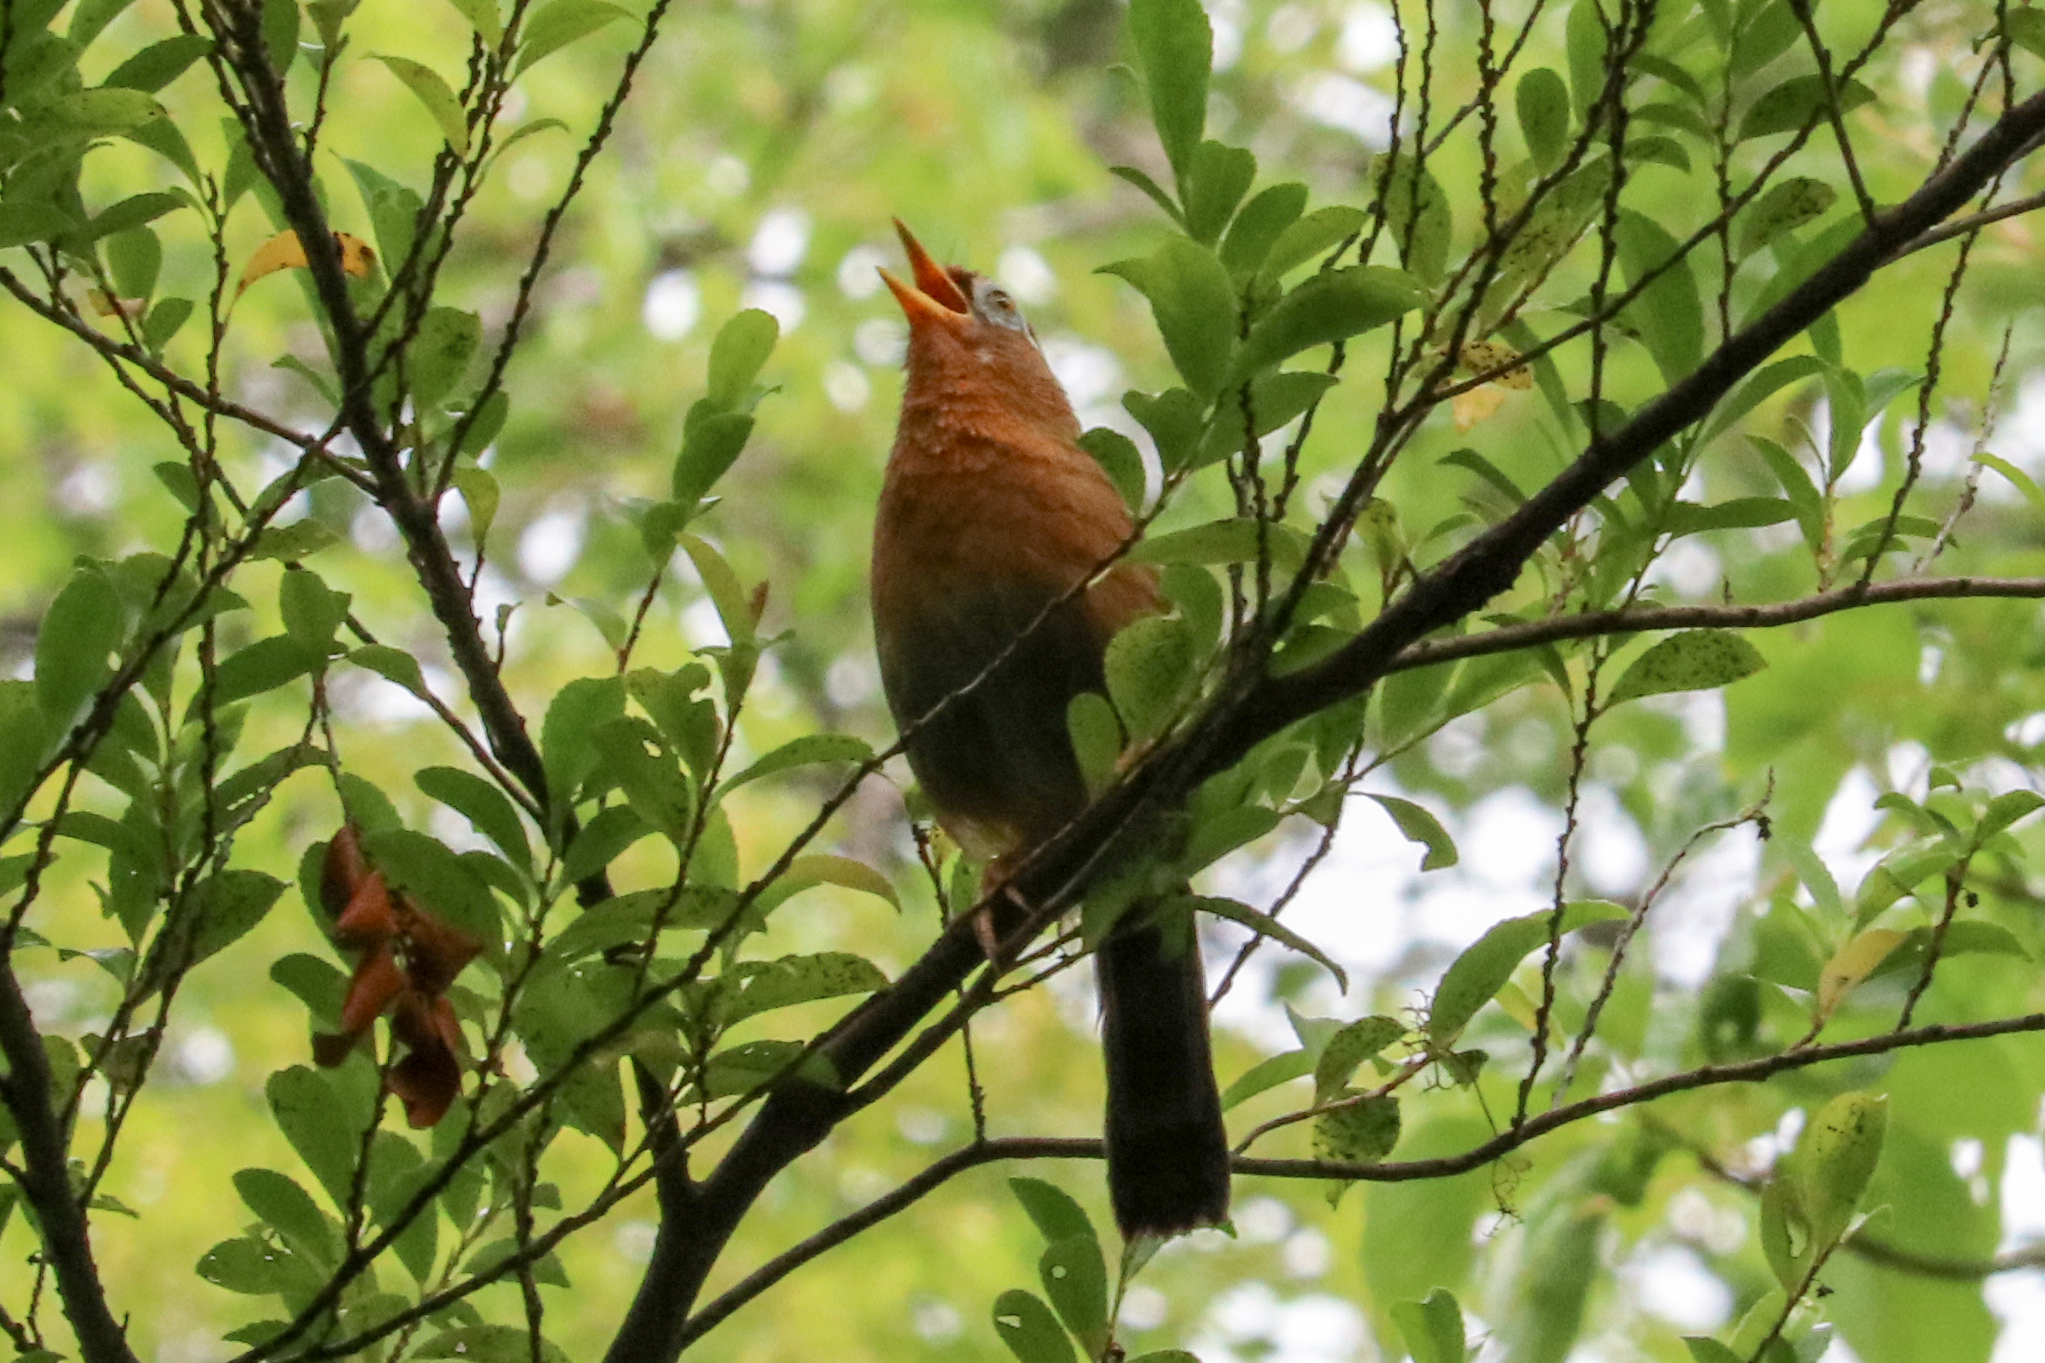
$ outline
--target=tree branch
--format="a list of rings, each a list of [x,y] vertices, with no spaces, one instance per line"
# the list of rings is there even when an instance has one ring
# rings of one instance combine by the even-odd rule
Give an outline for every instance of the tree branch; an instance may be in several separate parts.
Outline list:
[[[1856,584],[1788,602],[1749,605],[1638,607],[1554,617],[1499,627],[1474,634],[1418,642],[1401,651],[1384,669],[1389,674],[1466,658],[1509,652],[1562,640],[1667,630],[1709,628],[1775,628],[1865,606],[1923,600],[1989,598],[2045,599],[2045,577],[2019,578],[1952,577],[1903,580],[1879,584]]]
[[[53,1269],[65,1312],[86,1363],[138,1363],[121,1325],[113,1315],[92,1253],[86,1214],[71,1186],[66,1135],[51,1098],[52,1074],[45,1048],[10,962],[0,970],[0,1053],[7,1061],[7,1073],[0,1077],[0,1096],[19,1133],[23,1158],[18,1183],[37,1217],[42,1257]]]
[[[377,498],[405,541],[410,560],[443,631],[496,756],[544,808],[549,800],[541,756],[490,658],[454,557],[439,529],[435,506],[412,493],[397,449],[374,407],[368,338],[353,304],[332,231],[313,187],[310,168],[302,158],[279,81],[268,60],[260,27],[260,6],[230,6],[217,0],[207,8],[224,53],[239,75],[248,101],[241,111],[248,143],[258,166],[277,193],[282,214],[298,237],[319,303],[332,329],[334,359],[341,389],[341,419],[361,449],[374,477]]]
[[[1221,720],[1207,771],[1225,770],[1260,741],[1306,716],[1359,694],[1384,676],[1400,651],[1437,629],[1471,614],[1513,585],[1525,564],[1551,535],[1630,469],[1688,426],[1704,418],[1737,382],[1865,283],[1899,249],[1964,205],[1983,185],[2014,162],[2045,127],[2045,91],[2010,109],[1960,156],[1897,207],[1879,215],[1864,232],[1752,324],[1730,337],[1695,370],[1617,430],[1594,439],[1581,457],[1504,519],[1418,580],[1351,641],[1319,664],[1260,682]]]
[[[1208,775],[1228,768],[1258,742],[1297,720],[1366,690],[1427,634],[1469,614],[1511,586],[1542,543],[1626,470],[1713,408],[1742,377],[1864,283],[1902,245],[1941,221],[2022,154],[2045,125],[2045,93],[2012,108],[1974,144],[1750,326],[1729,339],[1695,371],[1617,431],[1597,439],[1577,461],[1508,517],[1416,582],[1351,642],[1321,663],[1282,677],[1264,677],[1240,660],[1223,678],[1208,712],[1176,741],[1160,746],[1018,870],[1009,888],[1042,915],[1056,912],[1109,858],[1109,852],[1140,811],[1174,804]],[[790,1077],[771,1094],[717,1168],[695,1188],[686,1228],[663,1224],[644,1282],[606,1356],[607,1363],[672,1363],[687,1342],[689,1314],[704,1282],[743,1216],[774,1176],[822,1140],[850,1109],[845,1091],[986,959],[962,917],[906,973],[845,1017],[818,1050],[838,1086]],[[1964,1034],[1953,1029],[1921,1029],[1838,1048],[1809,1048],[1746,1066],[1716,1067],[1539,1114],[1459,1159],[1404,1166],[1327,1166],[1308,1161],[1256,1161],[1242,1171],[1323,1178],[1438,1177],[1478,1166],[1571,1119],[1707,1083],[1749,1082],[1840,1055],[1870,1053]],[[2042,1015],[1981,1033],[2045,1029]]]
[[[2045,1030],[2045,1013],[1975,1025],[1925,1028],[1788,1052],[1754,1061],[1705,1067],[1556,1109],[1459,1155],[1426,1160],[1362,1165],[1306,1160],[1232,1157],[1231,1168],[1237,1174],[1278,1178],[1394,1182],[1437,1178],[1470,1171],[1557,1129],[1605,1112],[1698,1088],[1763,1080],[1776,1074],[1841,1059],[2018,1032]],[[1063,1159],[1099,1161],[1106,1156],[1100,1139],[1031,1137],[978,1140],[945,1155],[896,1188],[762,1264],[687,1320],[678,1333],[685,1348],[804,1264],[908,1208],[958,1174],[991,1163],[1014,1160]],[[1942,1259],[1895,1248],[1863,1238],[1848,1242],[1848,1247],[1876,1262],[1927,1275],[1964,1279],[2045,1264],[2045,1247],[2033,1248],[1982,1263]]]

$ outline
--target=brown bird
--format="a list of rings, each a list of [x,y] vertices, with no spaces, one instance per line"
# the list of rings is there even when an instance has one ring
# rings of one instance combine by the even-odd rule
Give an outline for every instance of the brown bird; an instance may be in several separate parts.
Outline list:
[[[875,528],[871,584],[880,668],[891,711],[906,734],[908,760],[944,827],[970,852],[1011,864],[1063,828],[1089,800],[1067,727],[1067,705],[1082,691],[1104,692],[1103,653],[1117,629],[1164,606],[1148,569],[1120,565],[1078,595],[1073,592],[1128,540],[1133,524],[1110,478],[1077,443],[1081,427],[1015,302],[994,281],[958,267],[940,268],[898,221],[915,283],[881,272],[909,321],[906,386]],[[1229,1195],[1228,1152],[1210,1054],[1203,974],[1189,919],[1163,920],[1138,905],[1112,929],[1096,953],[1107,1077],[1106,1144],[1111,1199],[1123,1236],[1166,1236],[1226,1220]]]

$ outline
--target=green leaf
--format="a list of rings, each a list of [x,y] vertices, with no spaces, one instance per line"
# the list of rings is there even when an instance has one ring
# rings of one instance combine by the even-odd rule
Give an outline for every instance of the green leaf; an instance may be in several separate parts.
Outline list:
[[[1461,953],[1445,973],[1430,1005],[1426,1027],[1427,1035],[1437,1048],[1450,1045],[1475,1013],[1501,990],[1524,957],[1548,942],[1552,928],[1559,937],[1594,923],[1625,919],[1631,915],[1623,907],[1603,900],[1584,900],[1567,903],[1559,917],[1550,909],[1502,921],[1489,928],[1478,941]]]
[[[1267,187],[1249,200],[1230,227],[1219,248],[1219,259],[1235,275],[1256,274],[1263,266],[1280,234],[1297,221],[1305,209],[1309,194],[1305,184],[1291,182]]]
[[[251,1212],[267,1225],[279,1232],[296,1253],[324,1269],[331,1269],[340,1259],[340,1243],[337,1226],[323,1214],[310,1194],[290,1176],[265,1168],[245,1168],[233,1175],[234,1186]]]
[[[405,356],[412,397],[419,408],[437,407],[463,378],[482,339],[482,322],[476,314],[455,308],[436,306],[427,311]]]
[[[1678,256],[1679,245],[1667,231],[1646,215],[1630,210],[1621,210],[1616,230],[1620,260],[1629,283],[1636,283],[1656,270],[1660,272],[1622,315],[1634,326],[1667,381],[1674,384],[1695,369],[1701,359],[1704,341],[1704,314],[1699,292],[1687,259]]]
[[[1707,1337],[1684,1337],[1683,1341],[1689,1351],[1692,1363],[1746,1363],[1743,1358],[1725,1345]]]
[[[1326,1041],[1314,1066],[1315,1103],[1326,1102],[1339,1095],[1346,1087],[1360,1064],[1377,1056],[1406,1035],[1407,1027],[1396,1019],[1384,1016],[1370,1016],[1344,1026]]]
[[[846,952],[825,952],[806,955],[792,955],[768,962],[747,962],[740,988],[726,997],[723,1016],[727,1024],[778,1009],[829,998],[872,992],[887,987],[886,976],[867,959]]]
[[[1836,200],[1837,192],[1831,185],[1808,177],[1790,177],[1775,184],[1741,214],[1735,257],[1742,259],[1781,236],[1822,216]]]
[[[298,0],[261,0],[261,28],[263,40],[274,74],[281,79],[286,75],[297,57],[302,17]]]
[[[2031,790],[2016,789],[1992,797],[1982,814],[1972,837],[1977,847],[2045,805],[2045,797]]]
[[[374,672],[416,696],[427,699],[431,695],[417,660],[408,653],[388,645],[364,645],[351,651],[348,656],[350,662]]]
[[[1424,872],[1457,865],[1459,855],[1451,837],[1432,813],[1414,802],[1398,797],[1371,793],[1367,796],[1384,808],[1404,836],[1411,842],[1420,844],[1427,849],[1419,868]]]
[[[770,314],[760,309],[746,309],[735,314],[720,330],[712,345],[708,363],[707,395],[712,403],[723,409],[738,409],[745,405],[753,384],[779,339],[779,322]]]
[[[337,393],[326,376],[296,356],[279,356],[269,364],[272,370],[283,370],[288,374],[296,374],[311,386],[329,407],[339,407],[342,403],[342,394]]]
[[[395,827],[370,833],[365,842],[371,863],[384,873],[392,886],[413,896],[421,908],[467,933],[487,950],[496,951],[502,944],[501,915],[488,887],[458,855],[437,840],[425,834]]]
[[[80,47],[89,46],[111,22],[133,4],[135,0],[80,0],[72,13],[67,30],[69,39]],[[13,17],[17,32],[46,25],[62,7],[61,0],[41,0],[37,3],[23,3],[17,0]]]
[[[1274,564],[1285,571],[1295,571],[1303,565],[1308,542],[1304,534],[1292,526],[1259,522],[1248,518],[1231,518],[1141,540],[1126,558],[1129,563],[1218,565],[1255,562],[1262,552],[1268,552]]]
[[[496,0],[448,0],[483,41],[486,48],[494,52],[502,46],[504,34],[503,25]]]
[[[1225,809],[1218,815],[1200,822],[1189,839],[1180,859],[1180,869],[1189,876],[1230,852],[1272,832],[1282,819],[1278,811],[1262,805],[1240,804]]]
[[[1169,194],[1145,172],[1133,166],[1110,166],[1109,173],[1125,181],[1144,193],[1155,204],[1177,225],[1184,227],[1184,216]]]
[[[536,1360],[527,1328],[498,1324],[472,1324],[445,1330],[426,1339],[413,1353],[414,1357],[432,1359],[457,1359],[467,1363],[567,1363],[567,1356],[554,1342],[543,1340]],[[473,1274],[478,1272],[478,1264],[472,1261],[464,1271]]]
[[[549,786],[558,801],[567,799],[594,769],[599,756],[593,737],[596,727],[624,714],[625,688],[621,677],[573,679],[558,692],[542,724],[541,748]]]
[[[1123,741],[1122,726],[1107,698],[1094,691],[1084,691],[1073,697],[1067,708],[1067,725],[1078,763],[1089,795],[1096,795],[1114,782]]]
[[[153,292],[159,275],[162,257],[161,242],[154,232],[144,226],[107,236],[103,248],[116,296],[126,299],[145,299]]]
[[[1251,434],[1258,439],[1287,425],[1316,404],[1339,380],[1332,374],[1297,371],[1271,371],[1252,381],[1247,404],[1232,402],[1222,404],[1204,439],[1195,467],[1204,467],[1246,450]],[[1245,404],[1249,410],[1250,426],[1245,426]]]
[[[372,58],[383,63],[417,98],[439,127],[445,140],[457,155],[466,155],[469,138],[466,113],[458,96],[438,72],[412,59],[388,54],[371,54]],[[571,1],[556,0],[556,5]],[[535,16],[535,26],[540,16]]]
[[[178,35],[146,46],[122,62],[103,82],[104,87],[129,89],[153,93],[168,85],[199,59],[213,50],[213,39],[202,34],[191,33]]]
[[[1013,1176],[1007,1181],[1011,1190],[1047,1243],[1081,1236],[1097,1240],[1092,1222],[1079,1203],[1057,1186],[1040,1179]]]
[[[49,205],[35,203],[13,204],[0,203],[0,249],[49,241],[63,234],[74,225],[64,213]]]
[[[614,22],[631,17],[624,10],[603,0],[552,0],[531,15],[525,25],[513,74],[514,78],[556,51]]]
[[[1467,1353],[1464,1322],[1457,1299],[1445,1289],[1435,1289],[1421,1302],[1397,1302],[1390,1309],[1413,1363],[1466,1363]]]
[[[1400,1100],[1390,1094],[1365,1098],[1322,1114],[1315,1119],[1312,1140],[1313,1156],[1320,1161],[1366,1164],[1381,1162],[1396,1146],[1401,1130]]]
[[[1230,371],[1230,382],[1238,382],[1311,347],[1343,341],[1383,325],[1424,304],[1428,295],[1410,275],[1384,267],[1357,266],[1317,273],[1283,298],[1252,327]]]
[[[1607,708],[1639,697],[1676,692],[1719,688],[1759,671],[1766,665],[1758,651],[1738,632],[1720,629],[1701,629],[1678,633],[1658,642],[1631,663],[1608,698]]]
[[[1368,216],[1361,210],[1346,206],[1330,206],[1308,213],[1282,230],[1272,244],[1261,271],[1267,278],[1278,279],[1309,260],[1322,255],[1362,230]]]
[[[189,962],[192,966],[214,955],[251,930],[269,911],[284,889],[284,882],[261,871],[232,867],[212,875],[195,887],[192,906],[199,919],[191,941]]]
[[[1133,742],[1143,742],[1157,737],[1173,719],[1197,682],[1197,643],[1186,621],[1175,616],[1156,615],[1139,618],[1114,635],[1106,650],[1104,669],[1110,697]]]
[[[329,961],[306,953],[290,953],[270,965],[269,977],[305,1004],[315,1025],[329,1029],[337,1028],[349,985],[348,977]]]
[[[1444,274],[1452,241],[1452,218],[1450,201],[1433,176],[1409,156],[1390,168],[1384,197],[1386,233],[1398,252],[1401,264],[1419,279],[1431,285],[1439,284]]]
[[[628,805],[647,825],[680,847],[688,841],[695,811],[695,793],[667,740],[652,723],[635,715],[607,721],[593,733],[600,755],[600,768],[625,795]]]
[[[785,872],[763,890],[759,900],[765,911],[810,888],[827,884],[882,899],[899,911],[902,906],[894,885],[881,872],[852,858],[829,854],[807,854],[793,859]]]
[[[143,123],[122,133],[125,138],[162,156],[180,170],[195,188],[203,190],[203,180],[188,142],[176,124],[167,118]]]
[[[1791,78],[1767,91],[1751,104],[1741,122],[1737,140],[1744,141],[1798,129],[1824,119],[1829,101],[1824,77],[1815,73]],[[1847,79],[1838,84],[1837,111],[1843,115],[1873,101],[1875,92],[1857,80]]]
[[[283,1247],[270,1244],[254,1236],[243,1236],[217,1243],[199,1260],[194,1270],[202,1279],[225,1290],[247,1295],[265,1295],[289,1290],[297,1283],[291,1252]]]
[[[187,321],[194,309],[193,301],[183,298],[171,297],[158,300],[150,309],[142,328],[144,342],[152,353],[160,353]]]
[[[85,566],[75,572],[44,613],[36,639],[35,682],[37,701],[52,731],[69,731],[93,696],[112,674],[114,658],[127,634],[127,616],[112,582],[97,567]]]
[[[362,1127],[326,1077],[302,1064],[272,1074],[266,1085],[266,1095],[277,1125],[338,1208],[347,1208]]]
[[[1270,915],[1235,900],[1210,896],[1182,895],[1163,899],[1156,912],[1165,913],[1188,909],[1207,913],[1236,922],[1276,941],[1309,958],[1326,969],[1345,993],[1347,988],[1347,973],[1317,946]]]
[[[319,45],[334,53],[341,45],[343,25],[359,5],[360,0],[306,0],[305,11],[312,20]]]
[[[1039,1271],[1045,1293],[1062,1321],[1090,1358],[1100,1357],[1109,1342],[1108,1285],[1105,1261],[1099,1244],[1090,1228],[1085,1232],[1053,1241],[1039,1259]]]
[[[348,613],[350,594],[332,591],[312,570],[294,566],[287,569],[280,581],[280,613],[290,637],[309,650],[325,656],[333,649],[336,633]]]
[[[1141,506],[1146,486],[1146,473],[1142,457],[1134,442],[1120,432],[1104,427],[1095,427],[1086,431],[1078,440],[1080,447],[1093,456],[1114,483],[1126,506],[1133,511]]]
[[[1580,117],[1585,116],[1602,93],[1606,82],[1608,42],[1620,41],[1616,32],[1608,39],[1598,0],[1577,0],[1570,8],[1565,31],[1567,60],[1574,109]]]
[[[1821,1246],[1835,1245],[1846,1232],[1878,1164],[1886,1128],[1887,1098],[1863,1092],[1847,1092],[1832,1099],[1811,1118],[1799,1140],[1795,1158],[1795,1171],[1813,1236]]]
[[[1154,126],[1184,194],[1184,181],[1203,134],[1212,57],[1212,29],[1198,0],[1132,0],[1129,13],[1129,30],[1145,80]]]
[[[417,192],[361,161],[345,160],[374,228],[377,246],[389,268],[395,270],[401,266],[413,249],[418,215],[423,210],[423,201]]]
[[[2000,457],[1983,451],[1974,456],[1976,462],[1997,472],[2022,494],[2034,512],[2045,513],[2045,490],[2026,472]],[[2045,13],[2040,13],[2041,21],[2045,21]]]
[[[1050,1307],[1032,1293],[1017,1288],[1002,1293],[995,1302],[992,1317],[997,1335],[1021,1363],[1078,1363],[1077,1355]]]
[[[798,767],[838,762],[863,763],[872,758],[872,748],[863,740],[850,735],[814,734],[797,738],[770,752],[721,784],[714,798],[721,800],[738,788],[761,778]]]
[[[1102,272],[1122,277],[1146,297],[1173,363],[1193,394],[1204,401],[1212,399],[1227,372],[1235,335],[1236,297],[1227,271],[1211,251],[1189,238],[1173,236],[1147,258],[1125,260],[1101,268]]]
[[[342,541],[342,536],[323,522],[309,516],[289,524],[264,528],[248,557],[256,560],[271,559],[289,562],[305,559]]]
[[[1132,390],[1124,395],[1124,406],[1153,438],[1163,468],[1169,473],[1182,468],[1193,458],[1205,425],[1205,405],[1184,388],[1172,388],[1154,396]]]
[[[1201,142],[1184,185],[1187,232],[1200,244],[1211,247],[1215,244],[1254,180],[1256,169],[1255,157],[1249,151],[1213,141]]]
[[[530,870],[533,860],[522,822],[510,799],[496,786],[475,773],[453,767],[435,766],[419,770],[413,779],[423,793],[467,818],[475,829],[491,840],[517,867]]]
[[[1515,89],[1515,110],[1521,131],[1535,166],[1544,174],[1559,166],[1566,149],[1571,119],[1568,90],[1561,76],[1550,68],[1540,67],[1527,71]]]
[[[1301,1049],[1269,1057],[1255,1065],[1227,1087],[1221,1094],[1221,1109],[1227,1111],[1254,1096],[1278,1085],[1314,1073],[1316,1060],[1311,1050]]]
[[[126,133],[165,114],[164,107],[148,93],[136,90],[104,88],[73,92],[44,103],[37,115],[64,132],[93,137]]]
[[[674,501],[686,507],[693,507],[729,469],[746,445],[754,426],[754,417],[740,412],[716,412],[707,410],[705,398],[691,414],[673,471],[671,493]]]
[[[1708,531],[1741,528],[1756,528],[1792,520],[1798,516],[1798,508],[1786,499],[1770,497],[1735,498],[1706,506],[1680,501],[1670,507],[1663,526],[1674,537]]]
[[[328,661],[324,650],[309,647],[287,633],[259,640],[224,659],[216,670],[210,698],[215,705],[224,705],[274,690],[296,679],[323,668]]]

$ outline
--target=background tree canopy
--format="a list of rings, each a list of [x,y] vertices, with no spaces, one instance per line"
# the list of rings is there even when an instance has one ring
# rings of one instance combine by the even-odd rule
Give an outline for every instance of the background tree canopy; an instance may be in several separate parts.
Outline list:
[[[2045,17],[2031,7],[1838,0],[1520,3],[793,0],[464,0],[400,7],[335,0],[0,0],[0,470],[7,480],[0,698],[0,1330],[27,1359],[1077,1357],[1489,1360],[1989,1360],[2035,1353],[2045,1214],[2037,767],[2045,734],[2032,148],[2045,133]],[[1043,931],[1023,959],[990,966],[971,926],[980,873],[926,823],[877,691],[863,581],[905,330],[874,269],[897,260],[888,219],[1013,289],[1138,520],[1175,610],[1117,637],[1106,696],[1071,716],[1099,800],[1017,877]],[[1238,1156],[1234,1236],[1201,1231],[1117,1272],[1105,1222],[1087,948],[1143,888],[1194,874],[1218,1003],[1217,1063]]]

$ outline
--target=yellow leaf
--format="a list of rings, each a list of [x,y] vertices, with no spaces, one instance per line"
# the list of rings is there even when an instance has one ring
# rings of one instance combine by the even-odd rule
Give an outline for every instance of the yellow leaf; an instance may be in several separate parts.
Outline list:
[[[97,316],[106,317],[125,315],[131,318],[140,318],[146,300],[117,298],[102,289],[90,289],[87,295],[88,301]]]
[[[1460,350],[1460,362],[1473,374],[1489,373],[1519,358],[1520,352],[1508,345],[1494,341],[1466,342]],[[1533,386],[1533,375],[1528,367],[1520,365],[1494,377],[1488,382],[1516,391],[1525,391]]]
[[[1816,1019],[1820,1024],[1828,1019],[1847,995],[1885,960],[1908,935],[1895,929],[1871,928],[1859,933],[1840,948],[1822,969],[1818,989]]]
[[[308,267],[308,260],[295,231],[287,230],[269,239],[251,255],[236,289],[237,297],[254,282],[279,270]],[[368,277],[375,265],[375,252],[368,243],[350,234],[337,231],[332,234],[340,252],[341,265],[345,272],[358,278]]]
[[[1495,414],[1505,400],[1506,394],[1496,386],[1487,384],[1457,395],[1451,402],[1452,417],[1457,431],[1464,431]]]

